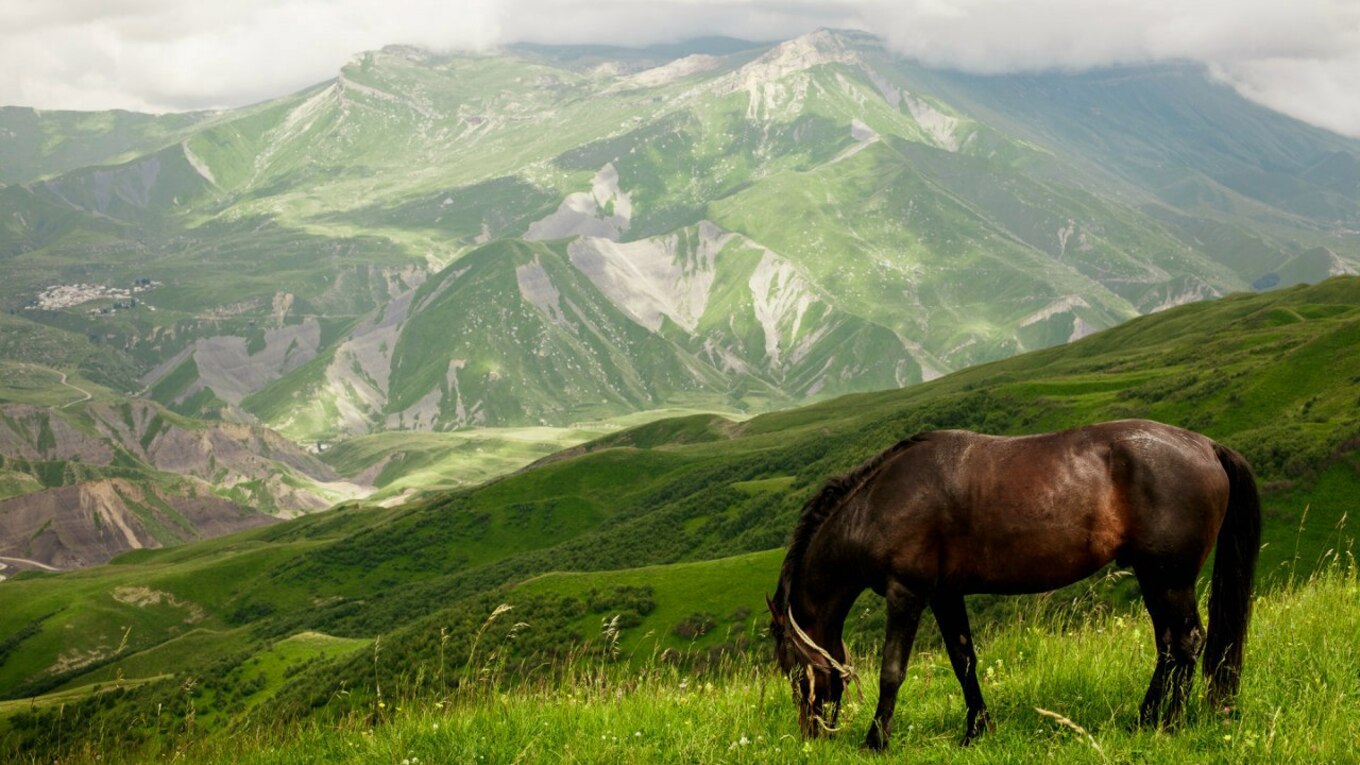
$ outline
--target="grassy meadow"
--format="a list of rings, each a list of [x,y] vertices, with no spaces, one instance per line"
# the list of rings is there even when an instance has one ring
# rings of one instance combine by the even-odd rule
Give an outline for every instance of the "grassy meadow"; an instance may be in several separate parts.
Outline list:
[[[618,760],[611,738],[627,729],[638,756],[687,761],[803,756],[758,748],[796,730],[787,691],[768,669],[763,596],[774,583],[784,542],[805,498],[826,480],[912,432],[954,426],[995,433],[1031,433],[1121,417],[1147,417],[1199,430],[1247,455],[1262,485],[1261,617],[1250,650],[1273,644],[1280,665],[1249,672],[1238,732],[1218,732],[1207,711],[1180,737],[1125,733],[1151,669],[1152,649],[1133,580],[1116,572],[1040,598],[971,598],[999,732],[963,755],[948,743],[961,732],[962,710],[951,678],[927,626],[922,629],[919,683],[903,693],[902,739],[934,757],[1013,762],[1040,742],[1057,747],[1055,758],[1237,761],[1249,730],[1274,754],[1302,760],[1316,743],[1322,762],[1355,742],[1354,692],[1354,574],[1313,574],[1348,567],[1360,487],[1360,353],[1360,279],[1351,279],[1183,306],[1062,346],[975,368],[906,389],[850,396],[736,422],[707,413],[632,424],[480,486],[433,492],[396,506],[357,502],[288,522],[183,546],[125,554],[106,566],[59,575],[21,574],[0,586],[0,759],[175,757],[212,761],[323,758],[399,762],[410,757],[467,756],[483,735],[489,762],[561,758]],[[870,678],[882,623],[881,609],[867,596],[849,636]],[[869,711],[859,707],[850,735],[813,745],[811,757],[851,756]],[[699,733],[667,741],[664,724],[685,724],[672,710],[690,704]],[[1072,729],[1034,711],[1037,706],[1064,715],[1096,736],[1100,751]],[[340,459],[384,459],[394,445],[377,441]],[[1139,631],[1140,639],[1110,642],[1115,628]],[[579,724],[532,728],[581,714]],[[486,621],[502,603],[513,609]]]
[[[884,756],[859,750],[876,698],[876,647],[856,644],[864,687],[849,694],[840,732],[830,739],[800,739],[787,685],[774,669],[767,649],[731,656],[700,672],[668,661],[664,652],[621,662],[609,656],[580,659],[565,675],[526,681],[498,691],[492,682],[464,685],[438,698],[377,697],[342,720],[293,726],[261,722],[227,736],[200,735],[176,721],[163,724],[182,729],[152,749],[131,754],[90,739],[65,762],[332,763],[654,763],[658,762],[807,763],[908,761],[932,763],[1205,763],[1209,762],[1354,763],[1360,743],[1360,656],[1352,649],[1360,631],[1360,589],[1354,559],[1348,553],[1330,562],[1323,572],[1258,598],[1240,696],[1231,714],[1192,701],[1185,726],[1174,732],[1140,730],[1133,726],[1154,658],[1149,622],[1141,609],[1087,609],[1080,603],[1061,612],[1021,607],[1007,623],[995,623],[979,635],[980,679],[998,728],[965,750],[957,745],[964,713],[960,693],[944,652],[923,633],[899,697],[892,748]],[[487,642],[472,656],[475,677],[497,673],[497,645]]]

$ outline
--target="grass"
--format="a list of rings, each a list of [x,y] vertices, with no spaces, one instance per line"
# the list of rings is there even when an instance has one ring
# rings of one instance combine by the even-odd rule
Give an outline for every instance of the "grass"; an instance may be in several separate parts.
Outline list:
[[[613,587],[649,587],[653,593],[656,606],[635,628],[622,630],[618,649],[630,656],[656,656],[667,649],[680,650],[731,637],[731,631],[748,632],[752,614],[760,621],[761,594],[772,586],[783,558],[783,550],[771,550],[711,561],[589,573],[554,573],[528,580],[515,587],[515,594],[537,594],[576,595],[594,589],[602,590]],[[697,612],[711,615],[714,626],[706,632],[712,639],[700,642],[676,632],[677,627]],[[601,616],[586,613],[574,626],[584,635],[598,634],[601,629]]]
[[[0,596],[0,634],[16,636],[0,673],[0,690],[19,695],[90,683],[85,676],[48,677],[60,653],[114,647],[126,626],[134,626],[127,652],[83,673],[129,671],[139,652],[164,644],[165,667],[243,696],[255,681],[235,669],[288,634],[315,632],[355,639],[379,639],[386,675],[427,665],[442,628],[479,624],[487,599],[516,604],[515,619],[537,619],[540,627],[518,639],[530,668],[551,657],[553,647],[600,635],[602,620],[631,610],[617,648],[643,664],[669,649],[702,652],[752,639],[785,537],[803,499],[822,482],[912,431],[958,426],[999,433],[1035,432],[1123,416],[1146,416],[1199,429],[1248,454],[1262,480],[1265,517],[1260,579],[1264,590],[1298,582],[1353,539],[1355,499],[1360,488],[1354,381],[1360,378],[1352,341],[1359,280],[1351,279],[1173,309],[1066,346],[968,370],[908,389],[851,396],[734,423],[710,414],[671,418],[619,431],[503,479],[386,509],[363,503],[226,538],[170,549],[132,553],[101,569],[4,583]],[[373,663],[351,656],[285,679],[277,694],[281,704],[259,703],[259,715],[302,708],[292,719],[327,720],[349,708],[338,690],[360,691],[373,677]],[[110,591],[123,586],[146,586],[199,606],[207,618],[186,624],[186,609],[132,606],[110,599]],[[174,639],[195,628],[231,631],[219,649],[199,658]],[[1005,624],[1016,612],[982,599],[974,608],[979,629]],[[1296,362],[1311,382],[1297,391],[1280,388],[1275,370]],[[129,691],[124,708],[154,708],[167,688]],[[204,735],[223,727],[204,702],[199,718]],[[1046,705],[1094,732],[1093,718]],[[1281,310],[1309,318],[1285,325],[1274,320]],[[159,673],[154,654],[135,673]],[[1126,585],[1108,600],[1123,603],[1133,594]],[[620,587],[650,590],[615,596]]]
[[[1360,658],[1352,649],[1353,636],[1360,633],[1360,591],[1353,559],[1344,556],[1318,576],[1258,598],[1241,695],[1230,717],[1193,701],[1185,728],[1173,733],[1135,730],[1136,712],[1153,663],[1152,636],[1144,613],[1120,610],[1067,614],[1067,632],[1039,614],[993,627],[979,637],[980,679],[998,728],[967,750],[957,746],[964,716],[959,691],[943,652],[926,648],[913,656],[898,704],[891,758],[931,763],[993,763],[1033,761],[1068,763],[1215,762],[1352,763],[1360,730]],[[336,723],[284,727],[268,724],[230,736],[185,736],[163,740],[163,748],[139,754],[102,750],[96,740],[66,762],[136,762],[147,756],[207,763],[418,763],[885,762],[885,757],[858,750],[877,694],[872,680],[849,697],[840,736],[813,741],[799,739],[789,692],[763,650],[700,674],[659,660],[632,665],[593,659],[558,680],[530,680],[514,690],[495,692],[474,685],[440,701],[391,698],[373,716],[355,716]],[[874,678],[873,651],[864,654],[861,672]]]
[[[567,427],[478,428],[473,430],[442,432],[389,432],[353,437],[322,453],[321,459],[346,477],[373,473],[371,481],[379,489],[368,499],[380,500],[412,492],[448,490],[476,485],[513,472],[541,459],[582,443],[611,433],[668,418],[707,413],[696,410],[669,408],[643,411],[612,418],[575,423]]]

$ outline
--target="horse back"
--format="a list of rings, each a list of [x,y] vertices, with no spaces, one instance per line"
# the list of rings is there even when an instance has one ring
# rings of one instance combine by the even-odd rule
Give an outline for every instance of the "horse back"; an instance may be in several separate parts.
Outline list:
[[[937,431],[889,461],[862,493],[861,516],[873,519],[866,544],[885,576],[904,577],[924,585],[973,592],[1028,592],[1049,590],[1084,578],[1114,559],[1125,565],[1151,558],[1184,561],[1197,572],[1213,543],[1227,505],[1228,485],[1208,437],[1157,422],[1130,420],[1026,437],[997,437],[962,431]]]

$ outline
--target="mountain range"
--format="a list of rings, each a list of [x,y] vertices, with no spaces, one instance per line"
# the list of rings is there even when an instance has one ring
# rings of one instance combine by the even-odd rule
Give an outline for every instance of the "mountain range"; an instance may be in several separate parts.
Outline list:
[[[1071,341],[1139,315],[1235,291],[1279,288],[1357,271],[1360,257],[1360,142],[1308,126],[1247,101],[1196,65],[1176,63],[1072,73],[984,76],[937,70],[895,56],[871,35],[825,30],[773,45],[718,38],[656,48],[512,46],[486,54],[440,54],[399,46],[357,55],[332,80],[242,109],[171,115],[0,110],[0,238],[4,425],[0,427],[0,486],[17,502],[38,490],[109,499],[144,526],[138,546],[211,532],[189,504],[215,501],[214,520],[257,508],[288,515],[372,489],[330,487],[345,476],[324,464],[327,449],[394,431],[446,432],[485,427],[564,427],[670,406],[745,415],[841,394],[913,385],[976,364]],[[201,448],[193,459],[164,456],[222,438],[259,458],[224,467]],[[361,466],[407,464],[399,441]],[[54,516],[28,508],[20,536],[31,537]],[[69,435],[55,452],[39,420]],[[16,550],[58,549],[32,540]]]

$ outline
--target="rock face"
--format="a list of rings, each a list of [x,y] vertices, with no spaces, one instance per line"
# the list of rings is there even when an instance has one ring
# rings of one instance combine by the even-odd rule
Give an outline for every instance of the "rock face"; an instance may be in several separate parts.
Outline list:
[[[79,483],[0,501],[0,562],[12,569],[75,569],[103,563],[128,550],[149,548],[225,534],[270,523],[278,519],[243,508],[228,500],[188,486],[186,493],[122,479],[109,479]]]
[[[368,487],[342,482],[331,469],[270,429],[237,423],[199,423],[173,415],[156,404],[140,399],[117,404],[95,403],[67,410],[21,405],[0,405],[0,475],[8,479],[0,485],[11,496],[0,500],[0,561],[10,569],[35,568],[71,569],[102,563],[122,552],[220,535],[328,507],[337,501],[367,494]]]

